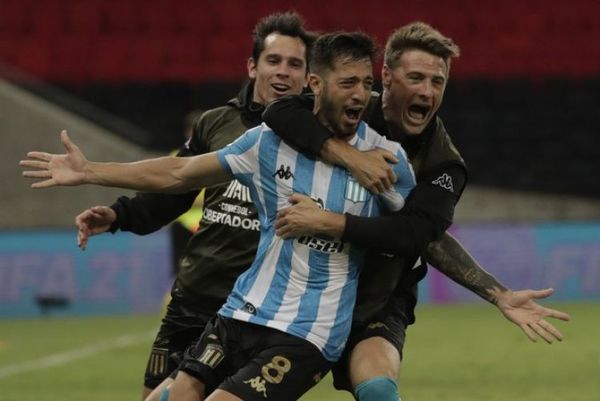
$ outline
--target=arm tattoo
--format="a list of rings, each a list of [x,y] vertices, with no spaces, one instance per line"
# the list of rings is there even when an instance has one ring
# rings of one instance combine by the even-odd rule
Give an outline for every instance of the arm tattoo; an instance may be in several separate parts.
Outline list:
[[[439,271],[460,285],[470,290],[492,304],[497,305],[498,295],[508,290],[498,280],[482,268],[479,264],[463,247],[456,239],[446,232],[440,239],[430,243],[427,248],[425,256],[427,261]]]

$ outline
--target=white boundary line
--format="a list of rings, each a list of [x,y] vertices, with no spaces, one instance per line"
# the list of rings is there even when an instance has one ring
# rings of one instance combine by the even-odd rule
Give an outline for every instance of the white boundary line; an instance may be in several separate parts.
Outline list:
[[[0,366],[0,379],[11,376],[36,370],[49,368],[66,364],[75,360],[88,357],[99,353],[114,349],[127,347],[149,339],[153,338],[155,331],[125,335],[99,342],[86,346],[69,350],[65,352],[49,355],[36,360],[23,362],[11,365]]]

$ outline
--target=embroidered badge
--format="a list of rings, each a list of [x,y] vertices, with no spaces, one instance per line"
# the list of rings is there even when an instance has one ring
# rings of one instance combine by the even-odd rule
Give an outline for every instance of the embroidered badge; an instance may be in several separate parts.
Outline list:
[[[218,345],[214,344],[208,344],[204,351],[201,355],[197,360],[201,363],[208,366],[213,369],[220,364],[220,363],[224,358],[224,352],[222,347]]]
[[[153,375],[158,376],[162,375],[166,371],[168,358],[168,349],[164,348],[160,348],[154,347],[151,352],[147,367],[147,371]]]
[[[348,176],[346,183],[345,192],[345,199],[349,200],[356,203],[359,202],[365,202],[367,199],[367,190],[358,183],[352,176]]]

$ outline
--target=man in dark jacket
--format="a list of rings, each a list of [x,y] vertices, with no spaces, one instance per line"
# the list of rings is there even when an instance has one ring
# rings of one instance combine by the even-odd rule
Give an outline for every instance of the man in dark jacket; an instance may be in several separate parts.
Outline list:
[[[386,45],[382,75],[383,94],[372,99],[371,111],[366,117],[370,125],[391,139],[401,142],[415,170],[417,184],[403,209],[395,215],[373,218],[334,214],[317,208],[304,197],[294,195],[292,200],[297,203],[278,215],[278,234],[284,237],[324,234],[342,238],[370,249],[360,280],[358,296],[353,318],[353,330],[346,346],[345,357],[333,368],[336,388],[350,390],[359,401],[398,401],[396,378],[399,372],[406,327],[414,322],[414,307],[416,303],[416,284],[426,273],[425,259],[449,277],[497,306],[508,319],[521,327],[527,336],[534,341],[538,335],[548,342],[563,339],[559,331],[542,318],[548,316],[567,320],[569,315],[538,306],[533,300],[551,295],[551,289],[536,291],[510,291],[479,266],[454,238],[447,234],[422,249],[414,246],[424,242],[414,239],[429,237],[430,226],[449,226],[453,220],[454,208],[461,195],[467,180],[467,171],[463,159],[452,143],[437,112],[442,100],[449,73],[451,58],[459,56],[459,49],[452,41],[427,24],[413,23],[400,28],[390,36]],[[265,122],[287,141],[300,149],[346,167],[360,183],[373,192],[380,192],[393,181],[387,162],[393,159],[383,152],[362,153],[334,138],[312,115],[312,98],[303,96],[276,101],[268,107],[264,116]],[[433,221],[432,225],[422,223],[423,218]]]
[[[204,211],[199,229],[191,239],[183,253],[165,316],[153,344],[145,372],[143,399],[177,367],[185,349],[201,335],[207,322],[223,304],[238,275],[251,265],[255,255],[259,236],[259,221],[247,187],[234,180],[228,184],[205,188]],[[190,156],[215,151],[234,141],[247,130],[261,124],[264,105],[281,96],[301,93],[306,83],[309,51],[316,36],[305,30],[301,17],[293,12],[266,16],[254,27],[252,56],[248,61],[248,73],[250,80],[237,97],[228,101],[226,105],[207,111],[196,121],[192,137],[179,152],[178,156]],[[111,207],[99,206],[87,210],[76,217],[80,246],[84,247],[90,235],[119,230],[145,234],[155,231],[173,220],[190,208],[199,192],[194,191],[183,195],[139,193],[133,198],[121,197]]]

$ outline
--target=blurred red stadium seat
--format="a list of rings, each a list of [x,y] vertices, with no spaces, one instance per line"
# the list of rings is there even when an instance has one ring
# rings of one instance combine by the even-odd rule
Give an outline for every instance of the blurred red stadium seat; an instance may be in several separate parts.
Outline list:
[[[88,80],[88,65],[93,49],[91,46],[91,41],[87,36],[69,35],[57,39],[53,48],[50,78],[59,82],[66,82],[81,83]]]
[[[203,80],[205,74],[204,67],[207,61],[207,56],[204,41],[199,38],[188,36],[184,38],[178,37],[172,37],[166,47],[166,58],[165,77],[171,80],[182,81],[199,82]]]
[[[253,6],[251,2],[240,2],[236,0],[219,0],[219,4],[218,7],[214,7],[211,15],[215,21],[215,28],[220,36],[221,35],[243,37],[251,34],[253,28],[255,23],[249,15],[246,9]]]
[[[15,65],[18,52],[20,51],[20,43],[16,41],[12,38],[8,38],[0,37],[0,63],[11,65]]]
[[[108,33],[113,34],[140,32],[142,27],[140,15],[140,10],[143,4],[133,0],[119,2],[110,0],[102,1],[98,0],[98,4],[102,14],[106,22],[106,29]]]
[[[42,38],[35,36],[25,36],[16,40],[17,51],[14,60],[15,66],[36,77],[42,79],[47,79],[50,75],[52,60],[51,46],[44,42]]]
[[[131,38],[129,53],[129,58],[126,67],[125,76],[127,80],[144,82],[145,81],[163,81],[167,62],[167,51],[166,49],[169,44],[169,40],[161,36],[147,36]]]
[[[182,0],[173,3],[172,8],[178,28],[184,34],[202,37],[215,34],[216,20],[213,14],[213,2],[200,2],[192,0]]]
[[[129,52],[129,43],[125,41],[119,36],[107,36],[99,39],[93,44],[93,48],[87,63],[87,72],[90,80],[96,82],[116,82],[123,81],[127,75],[125,73],[128,62]]]
[[[237,38],[233,36],[229,37],[220,36],[214,37],[207,45],[207,58],[209,61],[208,65],[216,65],[220,68],[215,68],[210,72],[210,76],[217,79],[231,79],[236,80],[246,76],[246,64],[247,60],[251,55],[251,42],[248,36],[239,37],[239,34]]]
[[[30,2],[26,1],[12,0],[3,0],[0,9],[0,33],[3,35],[19,35],[31,31],[31,23]]]
[[[106,28],[104,18],[99,0],[81,0],[79,1],[70,3],[65,9],[66,11],[66,22],[68,27],[71,32],[77,35],[96,36],[102,33]]]
[[[160,1],[155,0],[146,4],[139,9],[141,29],[144,32],[150,33],[155,35],[160,34],[170,35],[177,31],[179,26],[177,19],[178,16],[174,9],[173,2],[164,0]]]
[[[67,30],[67,24],[65,6],[65,2],[58,0],[44,0],[32,4],[31,11],[32,31],[38,35],[45,36],[60,35]]]
[[[238,0],[220,0],[216,2],[193,0],[0,0],[0,61],[16,64],[52,79],[80,81],[90,79],[129,80],[157,80],[167,78],[180,80],[231,79],[236,80],[246,75],[244,66],[251,49],[251,30],[259,19],[275,11],[296,10],[304,16],[309,28],[324,31],[338,29],[362,29],[376,37],[381,45],[392,30],[410,21],[421,20],[432,24],[457,42],[462,50],[462,59],[457,62],[452,74],[461,77],[490,77],[525,76],[538,77],[564,75],[574,77],[600,76],[600,60],[599,50],[600,26],[596,19],[600,12],[600,3],[596,0],[579,0],[575,3],[556,0],[531,0],[524,2],[498,2],[494,0],[450,0],[433,4],[418,0],[395,2],[388,0],[374,0],[349,6],[346,0],[332,0],[318,4],[288,0],[264,0],[252,3]],[[88,48],[87,41],[98,45]],[[191,48],[200,48],[197,54]]]

